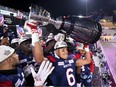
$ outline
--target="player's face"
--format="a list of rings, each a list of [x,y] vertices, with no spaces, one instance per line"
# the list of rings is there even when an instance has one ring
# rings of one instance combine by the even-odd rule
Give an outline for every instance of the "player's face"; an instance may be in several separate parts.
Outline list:
[[[60,58],[67,59],[68,55],[68,53],[67,48],[61,48],[57,50],[57,54]]]
[[[82,50],[78,50],[80,54],[85,54],[85,50],[84,49]]]
[[[27,40],[27,41],[22,42],[21,45],[21,49],[25,52],[31,53],[32,51],[30,43],[31,42]]]
[[[46,45],[45,44],[45,41],[44,40],[40,40],[41,47],[42,46]]]
[[[8,38],[3,38],[1,41],[1,45],[5,45],[8,46],[9,45],[9,41]]]

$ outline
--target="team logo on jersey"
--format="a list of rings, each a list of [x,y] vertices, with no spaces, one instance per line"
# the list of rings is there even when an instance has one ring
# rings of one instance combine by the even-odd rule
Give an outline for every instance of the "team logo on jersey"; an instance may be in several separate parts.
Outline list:
[[[64,62],[58,62],[58,66],[60,66],[64,65]]]
[[[69,63],[74,63],[74,60],[69,60]]]

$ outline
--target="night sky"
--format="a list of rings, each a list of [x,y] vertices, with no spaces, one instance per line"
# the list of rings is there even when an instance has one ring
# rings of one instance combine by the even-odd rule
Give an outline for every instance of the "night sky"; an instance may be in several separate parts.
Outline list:
[[[17,9],[24,11],[29,12],[29,7],[31,4],[32,3],[36,4],[43,7],[48,10],[51,14],[52,16],[56,17],[62,15],[85,15],[86,11],[86,2],[85,2],[86,0],[0,0],[0,4],[6,6]],[[101,9],[104,9],[102,10],[110,15],[112,15],[112,10],[116,10],[116,0],[87,0],[87,11],[88,14],[93,11],[97,11]]]

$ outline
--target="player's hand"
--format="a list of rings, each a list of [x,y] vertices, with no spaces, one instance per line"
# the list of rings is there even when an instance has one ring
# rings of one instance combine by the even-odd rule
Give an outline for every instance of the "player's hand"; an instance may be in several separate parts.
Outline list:
[[[65,39],[65,35],[61,33],[58,33],[58,34],[54,36],[54,39],[57,41],[63,41]]]
[[[89,49],[89,45],[88,44],[84,44],[84,48],[86,52],[87,52],[91,51]]]
[[[83,50],[82,49],[84,48],[84,44],[83,43],[79,43],[78,41],[77,49]]]
[[[54,67],[51,65],[53,64],[48,61],[43,61],[41,65],[40,66],[39,71],[36,73],[32,67],[31,68],[32,75],[34,79],[34,83],[35,81],[34,85],[37,86],[42,86],[47,78],[50,73],[51,75],[52,70],[53,72]]]
[[[37,21],[31,20],[32,19],[28,20],[27,20],[24,25],[24,28],[27,29],[28,33],[34,34],[32,33],[37,32],[37,28],[38,24]]]

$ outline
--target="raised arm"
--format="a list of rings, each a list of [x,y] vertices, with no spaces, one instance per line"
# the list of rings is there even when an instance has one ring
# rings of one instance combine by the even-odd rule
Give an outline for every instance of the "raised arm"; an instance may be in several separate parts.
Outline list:
[[[84,49],[85,49],[85,58],[83,59],[79,58],[76,62],[76,66],[81,66],[91,63],[91,57],[90,53],[89,48],[87,45]]]
[[[32,42],[33,48],[32,46],[33,53],[34,59],[35,57],[36,62],[41,63],[43,60],[44,59],[42,47],[41,47],[38,36],[38,33],[33,33],[32,36]]]
[[[24,28],[27,29],[28,32],[32,34],[32,47],[33,55],[36,61],[36,62],[41,63],[42,62],[44,57],[43,56],[43,51],[39,41],[39,36],[40,36],[37,29],[38,25],[37,21],[33,20],[27,20],[25,23]]]

